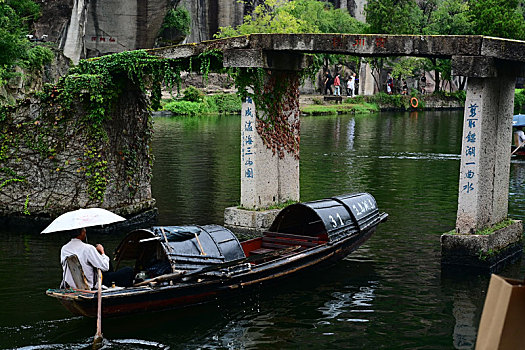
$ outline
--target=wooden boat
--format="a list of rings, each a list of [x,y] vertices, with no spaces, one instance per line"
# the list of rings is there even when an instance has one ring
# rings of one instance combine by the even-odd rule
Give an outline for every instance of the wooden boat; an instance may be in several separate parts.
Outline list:
[[[219,225],[193,226],[168,226],[136,230],[128,234],[116,249],[115,258],[117,264],[131,260],[137,273],[134,286],[123,288],[109,288],[102,291],[102,315],[108,316],[180,307],[212,301],[216,299],[259,284],[278,280],[307,269],[340,260],[363,244],[376,230],[377,225],[387,219],[388,214],[379,212],[375,199],[369,193],[359,193],[310,202],[293,204],[283,209],[276,218],[268,231],[259,237],[241,243],[231,231]],[[95,291],[76,289],[48,289],[46,294],[57,299],[74,314],[97,317],[97,295]]]

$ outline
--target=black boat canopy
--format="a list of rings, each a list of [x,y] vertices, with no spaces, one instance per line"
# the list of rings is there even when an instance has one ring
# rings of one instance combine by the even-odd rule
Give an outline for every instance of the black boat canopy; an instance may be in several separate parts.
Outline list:
[[[270,231],[275,232],[312,236],[327,235],[329,241],[335,241],[347,236],[363,231],[376,225],[383,219],[379,213],[376,202],[373,196],[367,193],[358,193],[356,194],[348,194],[321,200],[309,202],[293,204],[283,209],[277,216],[270,228]]]
[[[135,260],[136,270],[148,270],[153,276],[173,272],[177,269],[195,269],[214,264],[226,262],[246,257],[237,238],[230,230],[218,225],[207,225],[205,226],[172,226],[154,227],[150,229],[141,229],[130,232],[123,240],[115,251],[115,259],[119,262],[123,260]]]

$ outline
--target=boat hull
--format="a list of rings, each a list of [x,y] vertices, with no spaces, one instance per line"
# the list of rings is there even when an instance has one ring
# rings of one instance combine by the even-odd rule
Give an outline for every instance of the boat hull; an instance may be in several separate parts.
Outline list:
[[[343,258],[362,245],[376,231],[376,226],[365,231],[359,232],[334,242],[330,242],[313,247],[266,262],[251,266],[250,270],[227,277],[217,278],[204,277],[189,281],[181,281],[161,286],[148,286],[127,288],[116,290],[109,289],[103,292],[102,303],[102,313],[104,317],[168,309],[179,308],[215,301],[219,298],[231,296],[238,292],[248,290],[254,286],[270,283],[306,270],[333,263]],[[96,293],[84,291],[72,291],[68,293],[64,291],[49,290],[47,294],[58,299],[73,314],[91,317],[97,317],[97,300]]]

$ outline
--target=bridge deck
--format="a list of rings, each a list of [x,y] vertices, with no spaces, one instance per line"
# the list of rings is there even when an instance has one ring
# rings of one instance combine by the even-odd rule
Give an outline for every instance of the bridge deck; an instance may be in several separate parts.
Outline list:
[[[291,53],[319,53],[344,54],[362,56],[408,56],[449,58],[453,56],[480,56],[521,62],[525,62],[525,41],[498,38],[482,36],[442,36],[408,35],[358,34],[253,34],[244,36],[206,41],[196,44],[185,44],[149,50],[152,54],[167,58],[190,58],[210,49],[227,50],[248,50],[279,51]]]

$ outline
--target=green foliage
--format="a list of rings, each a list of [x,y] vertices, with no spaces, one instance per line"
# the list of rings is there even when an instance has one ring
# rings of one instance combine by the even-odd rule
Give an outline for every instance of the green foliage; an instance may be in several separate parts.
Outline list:
[[[26,29],[29,29],[29,24],[33,21],[37,20],[41,14],[41,10],[38,4],[31,0],[7,0],[6,3],[12,8],[13,8],[16,13],[22,20],[24,24]]]
[[[365,33],[367,26],[354,18],[345,10],[339,9],[335,9],[331,3],[313,0],[295,0],[295,5],[290,12],[295,18],[299,18],[307,23],[312,27],[317,28],[320,33]]]
[[[392,68],[392,73],[391,71],[392,76],[396,79],[404,79],[416,76],[424,67],[425,63],[425,58],[409,57],[403,57],[393,61],[389,64]]]
[[[185,35],[190,34],[191,16],[188,10],[183,7],[174,9],[170,9],[165,16],[164,21],[161,28],[164,29],[173,29]]]
[[[505,219],[491,227],[475,232],[476,235],[488,235],[492,234],[497,231],[513,224],[515,220],[509,219]]]
[[[519,114],[523,112],[521,111],[524,111],[525,101],[525,90],[521,89],[523,90],[516,90],[514,101],[514,112],[515,114]]]
[[[33,45],[27,52],[27,57],[25,61],[27,66],[30,68],[37,69],[43,66],[52,62],[54,55],[52,51],[47,47],[39,45]]]
[[[392,106],[398,108],[408,109],[408,99],[406,96],[398,95],[390,95],[384,92],[380,92],[368,98],[368,102],[377,104],[381,106]]]
[[[334,9],[332,5],[325,2],[313,0],[294,0],[290,1],[278,0],[266,0],[254,9],[253,14],[245,17],[243,24],[236,27],[221,27],[219,33],[215,36],[219,38],[256,33],[362,33],[366,30],[366,25],[361,23],[349,15],[348,12],[338,9]]]
[[[315,105],[323,105],[324,103],[324,101],[320,98],[316,97],[312,99],[312,103]]]
[[[236,114],[240,113],[242,105],[241,101],[238,95],[234,94],[221,94],[205,95],[202,100],[195,101],[185,100],[176,100],[167,102],[162,108],[171,112],[176,115],[180,115],[193,116],[205,114]]]
[[[369,33],[400,34],[421,34],[421,25],[423,18],[423,12],[418,6],[414,0],[369,0],[365,8],[366,12],[366,19],[369,26]]]
[[[150,98],[153,104],[159,104],[161,84],[165,83],[169,86],[178,79],[183,63],[160,59],[141,50],[138,51],[124,52],[90,60],[81,60],[78,65],[70,69],[69,74],[61,79],[56,85],[46,85],[44,91],[41,95],[42,100],[58,107],[61,113],[55,117],[57,122],[81,108],[82,117],[79,121],[78,127],[87,131],[88,137],[87,149],[83,152],[86,164],[85,170],[88,186],[88,194],[92,200],[103,201],[106,189],[109,182],[108,166],[103,145],[109,140],[104,125],[108,119],[115,104],[122,91],[131,90],[138,90],[144,93],[151,91]],[[127,150],[128,154],[132,154],[132,150]]]
[[[242,108],[242,102],[237,94],[229,94],[221,93],[219,94],[209,95],[205,96],[205,103],[207,104],[209,113],[228,114],[237,114],[241,112]]]
[[[319,32],[318,28],[313,28],[303,19],[295,17],[292,13],[295,7],[295,1],[271,0],[266,0],[255,8],[252,15],[245,16],[243,23],[235,28],[229,27],[221,27],[219,32],[216,36],[217,38],[258,33],[296,33]]]
[[[344,113],[363,114],[367,114],[379,111],[378,105],[372,103],[362,102],[356,102],[355,98],[349,98],[345,99],[343,104],[331,104],[313,105],[309,105],[301,106],[301,113],[308,115],[335,115]]]
[[[431,13],[429,22],[424,30],[424,33],[434,35],[438,34],[443,35],[468,35],[473,33],[473,26],[470,13],[469,12],[469,4],[463,0],[445,0],[440,2],[436,10]]]
[[[15,10],[5,3],[0,3],[0,65],[5,69],[14,64],[17,60],[21,58],[27,49],[29,42],[23,37],[24,33],[22,30],[22,21],[15,11]]]
[[[524,40],[525,36],[525,20],[523,14],[522,1],[518,0],[432,0],[426,1],[404,0],[369,0],[366,6],[366,15],[370,33],[403,34],[469,35],[471,34],[492,36]]]
[[[464,90],[458,90],[458,91],[450,93],[446,93],[449,94],[451,96],[455,98],[459,101],[465,102],[466,100],[466,91]]]
[[[203,99],[205,94],[202,91],[195,87],[191,86],[188,86],[183,92],[183,100],[187,101],[196,102],[201,102]]]
[[[30,43],[25,36],[28,32],[31,23],[40,16],[40,6],[31,0],[8,0],[6,1],[0,1],[0,86],[5,85],[10,78],[14,76],[13,69],[16,65],[36,70],[52,60],[53,54],[48,48]]]
[[[164,109],[170,111],[175,115],[190,116],[194,116],[203,114],[205,110],[205,105],[200,102],[195,102],[182,100],[180,101],[176,101],[168,102],[165,106],[164,104]]]
[[[523,40],[525,37],[525,20],[519,6],[521,1],[517,0],[471,0],[469,2],[472,19],[473,19],[474,33],[483,35]]]

